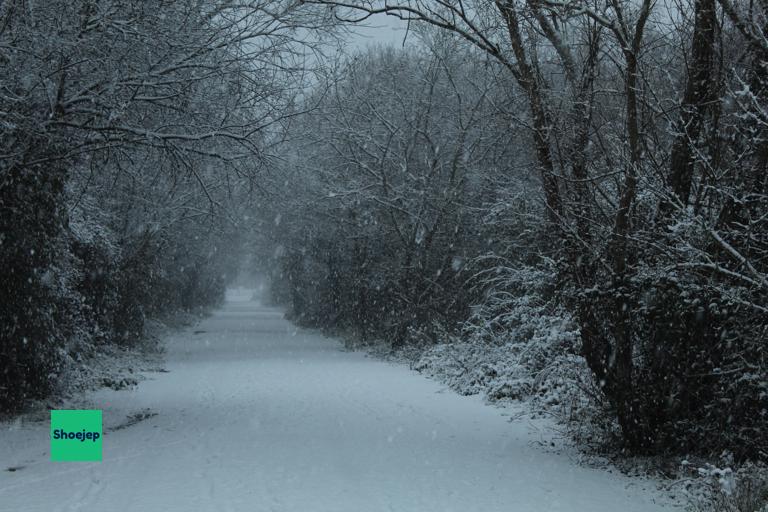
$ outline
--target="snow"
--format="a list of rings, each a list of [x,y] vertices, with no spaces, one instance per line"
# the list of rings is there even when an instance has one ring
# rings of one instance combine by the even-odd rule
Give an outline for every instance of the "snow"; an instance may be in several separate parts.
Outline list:
[[[498,409],[487,406],[477,397],[460,397],[439,384],[401,366],[342,351],[338,342],[314,332],[298,329],[282,318],[282,312],[250,300],[252,292],[231,293],[223,308],[194,327],[168,338],[167,373],[152,373],[133,390],[101,390],[88,396],[86,405],[105,410],[104,460],[100,463],[49,463],[48,421],[17,421],[0,424],[0,510],[5,511],[295,511],[541,511],[640,512],[661,510],[664,499],[652,482],[577,465],[566,456],[542,450],[528,423],[508,421]]]

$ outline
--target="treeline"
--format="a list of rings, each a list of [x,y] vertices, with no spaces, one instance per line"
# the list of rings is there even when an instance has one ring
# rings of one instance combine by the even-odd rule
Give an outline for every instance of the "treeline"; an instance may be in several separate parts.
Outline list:
[[[272,182],[273,201],[264,207],[269,235],[277,244],[275,275],[277,299],[289,304],[296,319],[309,325],[345,328],[366,337],[424,346],[460,333],[480,333],[493,344],[510,332],[532,343],[551,343],[541,354],[576,353],[585,361],[628,450],[635,453],[717,453],[730,449],[738,458],[765,457],[768,449],[768,366],[765,359],[768,328],[768,52],[764,31],[765,5],[718,0],[696,0],[676,6],[645,1],[569,2],[513,0],[492,2],[351,2],[357,15],[379,9],[408,20],[422,41],[421,49],[374,50],[353,58],[334,80],[317,88],[311,113],[293,121],[282,170]],[[556,314],[576,324],[579,338],[538,336],[535,323]]]
[[[471,300],[460,270],[475,256],[498,245],[497,234],[487,230],[477,208],[497,197],[503,180],[516,173],[515,167],[530,161],[529,155],[510,144],[498,144],[502,132],[506,138],[512,113],[498,115],[494,105],[509,101],[483,63],[465,65],[463,55],[446,52],[440,57],[414,51],[382,50],[357,56],[329,90],[322,89],[311,101],[315,108],[292,126],[285,166],[269,195],[276,202],[275,233],[283,279],[276,280],[273,293],[289,301],[298,320],[308,324],[341,327],[357,331],[362,337],[382,336],[394,343],[402,343],[413,330],[426,332],[464,317]]]
[[[0,3],[0,310],[0,410],[17,410],[29,399],[46,397],[58,386],[60,373],[70,358],[80,358],[106,344],[132,345],[142,338],[146,319],[214,304],[223,298],[224,285],[238,266],[237,249],[242,242],[243,209],[256,172],[263,166],[273,127],[290,109],[291,99],[306,70],[297,31],[309,42],[326,25],[322,18],[290,1],[280,2],[75,0],[35,2],[12,0]]]

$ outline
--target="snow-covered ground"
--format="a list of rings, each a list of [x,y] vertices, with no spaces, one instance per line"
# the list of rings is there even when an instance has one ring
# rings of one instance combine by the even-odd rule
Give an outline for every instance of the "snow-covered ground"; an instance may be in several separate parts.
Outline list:
[[[366,358],[362,353],[341,352],[339,343],[314,332],[297,329],[281,317],[281,311],[261,306],[247,293],[230,293],[226,305],[212,316],[167,340],[167,373],[152,373],[133,390],[102,390],[88,395],[88,406],[105,410],[104,462],[97,463],[53,463],[48,460],[49,433],[46,420],[0,424],[0,511],[10,511],[225,511],[369,512],[376,511],[538,511],[633,512],[661,510],[664,499],[650,482],[577,465],[566,456],[541,450],[527,422],[509,422],[498,409],[484,405],[478,397],[461,397],[406,368]]]

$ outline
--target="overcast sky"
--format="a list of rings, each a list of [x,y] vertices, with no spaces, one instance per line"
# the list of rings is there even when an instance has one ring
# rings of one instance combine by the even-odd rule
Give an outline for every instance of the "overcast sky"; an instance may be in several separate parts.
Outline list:
[[[368,19],[364,25],[355,26],[354,35],[350,35],[349,42],[350,46],[356,47],[363,50],[367,45],[386,44],[401,46],[405,35],[407,26],[405,22],[393,16],[388,16],[384,14],[377,14]],[[412,43],[416,40],[411,33],[408,38],[408,43]]]

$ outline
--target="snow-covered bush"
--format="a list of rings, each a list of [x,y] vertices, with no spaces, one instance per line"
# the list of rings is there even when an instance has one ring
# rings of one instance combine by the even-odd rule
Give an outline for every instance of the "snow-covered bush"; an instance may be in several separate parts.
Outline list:
[[[0,181],[0,291],[0,410],[19,408],[25,400],[45,397],[52,389],[55,382],[55,374],[62,360],[62,349],[75,321],[74,314],[77,298],[71,287],[71,267],[66,254],[67,240],[62,215],[63,173],[59,170],[44,166],[29,168],[10,168]]]
[[[465,395],[482,394],[491,400],[520,399],[527,397],[531,393],[534,386],[534,376],[519,364],[518,354],[514,353],[512,345],[489,345],[479,340],[442,343],[426,349],[413,365],[413,369],[447,384],[458,393]]]
[[[628,269],[621,280],[608,273],[595,272],[593,288],[576,288],[573,300],[580,320],[583,343],[589,348],[590,364],[620,421],[624,438],[633,451],[644,453],[696,453],[709,456],[729,449],[740,460],[764,453],[768,444],[768,432],[764,427],[768,418],[768,368],[765,357],[765,342],[768,326],[763,310],[767,291],[759,286],[760,266],[749,269],[749,259],[740,263],[724,249],[756,251],[764,241],[755,233],[746,244],[739,226],[728,229],[716,226],[720,219],[681,213],[660,232],[652,224],[636,233]],[[626,313],[622,329],[632,348],[629,370],[622,378],[617,378],[616,361],[617,315]],[[755,265],[764,265],[759,258],[753,260]]]
[[[460,339],[428,348],[414,365],[415,369],[440,379],[462,394],[484,394],[489,400],[522,399],[536,396],[540,404],[550,407],[570,404],[578,392],[575,372],[584,372],[583,360],[579,358],[579,332],[569,314],[554,303],[551,291],[554,274],[551,267],[513,266],[499,260],[492,264],[484,260],[488,268],[477,275],[478,285],[486,287],[484,303],[473,308],[474,312],[465,325]]]
[[[746,463],[735,469],[731,468],[728,464],[733,464],[733,460],[723,462],[724,467],[719,467],[709,463],[703,463],[700,468],[684,460],[683,471],[691,474],[693,492],[689,491],[690,499],[694,509],[699,512],[768,512],[768,467],[763,463]]]

